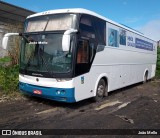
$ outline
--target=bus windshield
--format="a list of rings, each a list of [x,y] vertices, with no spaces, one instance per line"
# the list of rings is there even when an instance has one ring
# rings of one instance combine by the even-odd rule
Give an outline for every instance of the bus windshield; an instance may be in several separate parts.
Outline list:
[[[47,15],[35,17],[27,19],[25,23],[25,32],[32,32],[49,31],[58,31],[63,30],[74,29],[76,25],[76,14],[54,14],[52,15]]]
[[[45,33],[41,34],[37,33],[38,34],[27,34],[23,36],[22,41],[20,57],[20,69],[26,70],[27,71],[36,72],[42,74],[42,75],[40,76],[44,76],[43,74],[48,73],[51,75],[54,73],[66,73],[70,71],[71,70],[72,56],[72,50],[68,51],[67,52],[62,50],[62,39],[63,33]]]

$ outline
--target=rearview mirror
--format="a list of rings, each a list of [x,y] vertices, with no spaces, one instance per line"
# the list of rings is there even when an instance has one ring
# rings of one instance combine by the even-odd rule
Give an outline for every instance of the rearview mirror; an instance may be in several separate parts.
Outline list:
[[[10,36],[18,36],[20,34],[18,33],[8,33],[4,35],[2,42],[2,47],[4,50],[8,49],[8,40]]]
[[[62,40],[62,50],[65,51],[69,51],[70,45],[70,41],[71,37],[70,34],[73,33],[79,32],[77,30],[71,29],[66,31],[65,30]]]

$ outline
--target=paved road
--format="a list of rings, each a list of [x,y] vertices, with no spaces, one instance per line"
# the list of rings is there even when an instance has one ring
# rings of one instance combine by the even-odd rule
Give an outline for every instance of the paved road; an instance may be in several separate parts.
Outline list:
[[[43,99],[30,97],[26,96],[23,99],[14,101],[0,103],[0,128],[3,129],[156,129],[160,128],[160,79],[155,81],[151,81],[145,84],[139,84],[135,85],[116,91],[110,93],[102,102],[98,103],[94,103],[89,100],[85,100],[77,103],[71,104],[61,103]]]

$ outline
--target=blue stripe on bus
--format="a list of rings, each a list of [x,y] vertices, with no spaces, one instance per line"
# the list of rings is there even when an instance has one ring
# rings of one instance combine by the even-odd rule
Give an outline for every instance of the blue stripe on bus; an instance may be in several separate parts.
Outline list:
[[[73,88],[61,88],[47,87],[32,85],[25,83],[19,82],[19,88],[21,92],[29,94],[35,96],[44,98],[53,100],[58,101],[70,103],[76,102],[74,94],[75,89]]]

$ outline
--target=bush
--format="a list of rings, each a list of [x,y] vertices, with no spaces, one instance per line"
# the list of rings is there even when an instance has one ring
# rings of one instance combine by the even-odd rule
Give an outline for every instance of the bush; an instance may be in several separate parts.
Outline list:
[[[14,40],[15,40],[14,45],[15,46],[10,47],[10,50],[9,48],[8,52],[9,57],[11,60],[10,64],[13,65],[17,65],[19,62],[19,48],[20,42],[19,37],[15,37]]]
[[[19,69],[19,65],[7,66],[6,65],[9,61],[10,63],[10,59],[9,57],[5,57],[5,58],[0,59],[0,90],[2,90],[4,94],[7,94],[12,93],[16,91],[18,91],[18,81],[19,77],[18,79]]]
[[[3,57],[5,58],[0,58],[0,68],[2,66],[6,66],[7,63],[8,65],[10,61],[11,63],[11,58],[9,57]]]
[[[9,57],[8,55],[8,57],[0,58],[0,91],[4,92],[2,93],[7,95],[9,94],[13,94],[18,91],[19,74],[19,66],[18,64],[19,60],[18,62],[19,56],[19,38],[15,38],[14,46],[9,48],[11,49],[8,52]]]
[[[156,76],[160,78],[160,48],[158,48],[157,51],[157,63]]]

